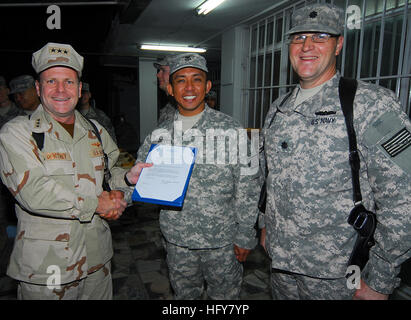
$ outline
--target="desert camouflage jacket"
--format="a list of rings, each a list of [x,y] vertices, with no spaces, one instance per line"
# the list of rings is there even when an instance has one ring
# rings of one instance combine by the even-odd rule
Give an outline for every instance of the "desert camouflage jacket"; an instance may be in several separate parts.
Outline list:
[[[112,258],[112,246],[109,225],[95,213],[98,201],[97,196],[102,192],[103,168],[102,146],[92,131],[90,123],[77,112],[73,137],[40,106],[31,116],[19,116],[4,125],[0,132],[0,159],[1,179],[17,200],[16,211],[18,220],[17,234],[8,269],[8,276],[28,283],[45,284],[50,275],[49,266],[59,267],[62,284],[86,277],[88,273],[97,270]],[[128,189],[124,181],[125,170],[113,167],[117,160],[119,152],[116,145],[103,127],[95,123],[101,134],[104,149],[108,156],[112,175],[111,188],[123,187]],[[40,151],[32,136],[32,132],[44,133],[44,147]]]

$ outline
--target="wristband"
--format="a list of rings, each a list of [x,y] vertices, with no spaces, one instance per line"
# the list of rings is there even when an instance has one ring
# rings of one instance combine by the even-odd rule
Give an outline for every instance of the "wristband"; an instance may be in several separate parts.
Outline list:
[[[135,186],[135,184],[131,184],[128,180],[126,174],[124,176],[124,180],[128,187],[129,186]]]

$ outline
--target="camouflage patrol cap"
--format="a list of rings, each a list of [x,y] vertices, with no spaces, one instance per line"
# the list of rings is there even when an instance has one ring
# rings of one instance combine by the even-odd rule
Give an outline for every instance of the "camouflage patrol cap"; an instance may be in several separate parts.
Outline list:
[[[2,76],[0,76],[0,86],[7,86],[5,78]]]
[[[167,56],[163,58],[154,63],[153,62],[153,66],[157,69],[160,69],[161,66],[169,66],[170,62],[172,58],[172,56]]]
[[[9,84],[10,88],[10,94],[19,93],[19,92],[23,92],[30,88],[35,88],[35,80],[32,76],[28,75],[22,75],[12,79]]]
[[[84,58],[76,52],[72,46],[67,44],[51,43],[47,43],[44,47],[32,54],[32,65],[36,72],[38,74],[47,69],[52,67],[59,66],[68,67],[73,69],[78,72],[80,78],[83,67]]]
[[[199,69],[207,73],[208,71],[206,64],[206,61],[204,57],[198,54],[194,53],[184,53],[178,55],[174,57],[170,63],[170,75],[171,75],[177,71],[184,68],[190,67]]]
[[[328,4],[313,4],[296,10],[292,15],[292,19],[291,23],[292,27],[287,33],[287,35],[303,32],[322,32],[335,35],[339,35],[343,33],[344,29],[345,17],[343,9],[334,5]]]

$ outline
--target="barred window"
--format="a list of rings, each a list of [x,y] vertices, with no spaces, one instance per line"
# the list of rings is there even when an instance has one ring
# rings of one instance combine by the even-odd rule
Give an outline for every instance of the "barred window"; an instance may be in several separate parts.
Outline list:
[[[405,111],[411,117],[411,0],[355,0],[335,0],[333,1],[287,1],[265,17],[251,23],[249,27],[250,37],[249,52],[248,85],[245,89],[248,94],[246,122],[248,127],[261,128],[270,105],[278,96],[283,94],[295,87],[298,82],[298,78],[292,68],[288,58],[288,46],[286,42],[285,34],[290,28],[291,13],[295,10],[309,4],[316,3],[332,3],[346,9],[346,21],[344,33],[345,40],[343,50],[337,61],[337,67],[344,76],[375,83],[393,90],[401,101]],[[359,24],[348,24],[350,18],[358,12],[360,16]]]

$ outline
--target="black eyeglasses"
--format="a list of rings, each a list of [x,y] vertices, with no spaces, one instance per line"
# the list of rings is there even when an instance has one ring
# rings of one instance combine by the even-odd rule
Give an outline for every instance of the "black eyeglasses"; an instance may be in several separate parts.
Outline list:
[[[333,35],[326,33],[315,33],[310,36],[311,35],[301,34],[294,34],[290,36],[288,40],[289,44],[299,44],[304,43],[307,38],[311,36],[311,41],[317,43],[324,43],[328,41],[331,37],[338,37],[338,35]]]

